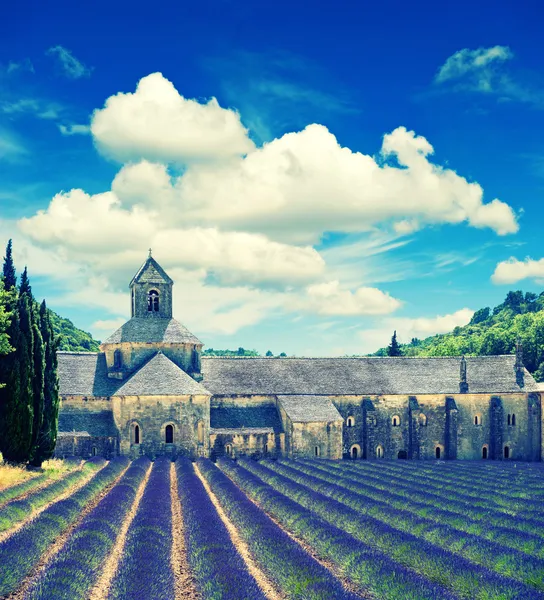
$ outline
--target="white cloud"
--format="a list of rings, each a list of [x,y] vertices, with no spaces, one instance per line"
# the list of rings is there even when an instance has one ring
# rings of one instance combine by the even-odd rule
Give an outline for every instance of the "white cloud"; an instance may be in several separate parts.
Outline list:
[[[20,61],[10,61],[6,69],[5,68],[7,75],[12,75],[16,73],[25,72],[35,73],[34,67],[30,59],[26,58]]]
[[[409,343],[413,337],[421,339],[437,334],[448,333],[458,326],[467,325],[475,312],[467,307],[450,314],[416,318],[398,317],[385,318],[379,328],[358,331],[358,335],[362,341],[361,352],[373,352],[388,344],[395,330],[400,343]]]
[[[492,68],[495,64],[504,62],[513,58],[513,54],[508,46],[497,46],[472,50],[466,48],[458,51],[448,58],[438,71],[435,81],[441,83],[451,80],[463,78],[469,74],[476,74],[475,81],[480,91],[491,91],[492,83],[491,79],[492,73]]]
[[[307,288],[307,298],[302,301],[307,302],[307,306],[310,311],[323,315],[349,316],[364,315],[380,315],[392,313],[401,306],[401,302],[380,290],[376,288],[361,287],[353,291],[343,289],[337,280],[326,283],[312,285]]]
[[[544,259],[534,260],[528,257],[524,261],[520,261],[514,257],[512,257],[497,264],[494,272],[491,278],[494,284],[509,284],[518,282],[525,279],[533,279],[540,283],[544,282]]]
[[[54,120],[60,117],[64,110],[63,106],[55,102],[50,102],[37,98],[20,98],[16,100],[6,101],[0,102],[0,112],[13,116],[18,116],[28,114],[46,120]]]
[[[61,133],[66,136],[77,135],[86,135],[90,133],[90,126],[82,124],[70,124],[66,125],[60,124],[58,126]]]
[[[59,45],[58,45],[49,49],[46,54],[50,56],[54,56],[58,61],[66,77],[73,79],[77,79],[90,76],[91,70],[73,55],[71,51]]]
[[[185,218],[200,223],[212,221],[224,227],[260,231],[278,239],[307,243],[316,243],[325,231],[360,232],[390,220],[407,220],[418,224],[467,222],[476,227],[489,226],[501,235],[517,231],[516,217],[509,206],[499,200],[483,205],[483,189],[476,183],[471,183],[451,170],[432,164],[427,156],[434,150],[426,139],[401,127],[384,137],[382,153],[385,158],[396,158],[402,167],[378,164],[374,158],[340,146],[334,136],[322,125],[310,125],[301,132],[287,134],[248,154],[245,158],[222,165],[193,165],[175,183],[174,189]]]
[[[222,232],[215,228],[190,227],[173,229],[168,227],[168,220],[153,212],[139,206],[124,209],[116,195],[110,192],[91,196],[79,189],[55,195],[47,210],[38,211],[37,215],[19,220],[19,228],[27,237],[44,246],[62,248],[73,256],[100,269],[110,269],[117,273],[124,265],[129,265],[149,245],[161,256],[164,266],[182,266],[195,269],[203,269],[225,283],[234,284],[238,282],[283,285],[302,284],[319,279],[326,265],[318,252],[311,247],[298,247],[272,241],[262,235],[242,232]]]
[[[9,131],[2,128],[0,128],[0,161],[5,160],[8,162],[16,162],[27,154],[27,150],[19,139]]]
[[[108,334],[112,333],[123,325],[126,321],[125,317],[121,317],[116,319],[98,320],[91,325],[91,329],[95,331],[102,331]]]
[[[244,154],[252,150],[254,146],[235,111],[221,108],[214,97],[204,104],[181,96],[172,84],[159,73],[154,73],[140,80],[134,93],[120,93],[107,99],[105,107],[94,112],[91,124],[91,130],[98,148],[104,154],[121,161],[129,161],[141,158],[169,163],[183,163],[202,160],[226,159]]]

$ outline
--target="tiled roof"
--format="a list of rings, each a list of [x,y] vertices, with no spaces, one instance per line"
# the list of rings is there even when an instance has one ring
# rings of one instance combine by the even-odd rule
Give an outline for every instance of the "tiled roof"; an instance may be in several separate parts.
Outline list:
[[[192,395],[210,395],[208,391],[163,354],[159,352],[117,389],[114,396],[169,396]]]
[[[216,408],[212,406],[210,410],[210,427],[214,429],[229,429],[250,428],[269,428],[275,431],[282,431],[281,424],[276,406],[271,405],[269,406],[248,407],[222,406]]]
[[[104,353],[84,353],[58,352],[60,395],[108,397],[116,395],[173,395],[210,394],[204,388],[161,353],[156,354],[149,361],[127,380],[120,380],[108,377]]]
[[[93,437],[117,437],[118,431],[115,425],[112,411],[106,411],[92,412],[82,408],[77,410],[61,408],[59,415],[59,425],[58,423],[59,434],[71,435],[73,437],[81,437],[87,434]]]
[[[405,357],[391,358],[366,357],[360,358],[234,358],[202,357],[203,385],[214,395],[246,394],[338,395],[429,394],[459,394],[460,357],[409,358]],[[528,371],[524,370],[524,386],[520,387],[516,379],[514,355],[499,356],[466,357],[468,393],[508,393],[537,391],[536,383]]]
[[[164,283],[171,284],[173,283],[172,279],[168,276],[164,270],[153,257],[149,256],[133,278],[130,283],[131,286],[134,283]]]
[[[300,395],[280,396],[277,397],[281,406],[285,411],[287,415],[292,422],[331,422],[343,420],[340,414],[333,404],[330,398],[322,396]]]
[[[58,370],[60,387],[59,392],[61,396],[67,395],[105,397],[111,396],[122,382],[108,377],[105,355],[101,353],[58,352]]]
[[[186,329],[183,325],[173,318],[139,317],[133,317],[112,334],[103,344],[113,344],[125,342],[160,343],[189,343],[202,345],[202,342]]]

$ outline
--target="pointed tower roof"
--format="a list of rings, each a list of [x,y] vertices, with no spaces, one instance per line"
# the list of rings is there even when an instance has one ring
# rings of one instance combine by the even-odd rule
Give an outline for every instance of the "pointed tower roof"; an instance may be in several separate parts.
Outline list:
[[[130,287],[136,283],[159,283],[172,285],[173,281],[159,264],[152,256],[150,251],[147,259],[134,276],[130,283]]]

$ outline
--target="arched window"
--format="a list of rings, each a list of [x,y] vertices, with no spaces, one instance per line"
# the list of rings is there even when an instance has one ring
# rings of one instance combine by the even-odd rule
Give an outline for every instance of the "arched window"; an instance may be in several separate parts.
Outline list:
[[[148,292],[148,311],[151,312],[158,312],[159,310],[159,295],[158,291],[153,289]]]
[[[510,450],[509,446],[504,446],[504,457],[505,459],[509,459],[510,457]]]
[[[318,457],[320,456],[320,450],[319,446],[315,446],[314,451],[315,456]]]
[[[352,459],[358,459],[360,456],[360,448],[357,444],[353,444],[350,450],[350,454]]]
[[[91,451],[92,456],[97,456],[97,447],[95,446],[92,447],[92,453]]]
[[[203,421],[199,421],[197,427],[197,438],[199,443],[204,443],[204,423]]]
[[[407,459],[408,457],[407,451],[403,450],[400,450],[398,453],[398,459]]]
[[[225,453],[227,456],[231,456],[232,454],[232,446],[229,444],[228,443],[225,447]]]
[[[400,426],[400,417],[398,416],[393,416],[392,419],[392,425],[393,427],[397,427]]]
[[[487,459],[488,457],[488,449],[487,445],[484,445],[482,448],[482,459]]]
[[[354,426],[355,422],[355,420],[353,416],[349,416],[346,421],[346,426],[351,428],[352,427]]]
[[[507,417],[507,423],[509,427],[511,424],[511,416],[509,413]]]
[[[441,450],[440,446],[437,446],[435,449],[435,456],[438,461],[441,457]]]
[[[166,444],[173,444],[174,442],[174,429],[173,425],[168,425],[166,426],[165,431],[165,440]]]
[[[424,427],[425,426],[427,425],[427,418],[425,414],[421,413],[419,416],[418,421],[419,421],[419,425]]]
[[[120,350],[117,348],[114,352],[114,368],[120,368],[122,365],[122,354]]]
[[[482,418],[480,414],[478,414],[474,416],[474,425],[477,426],[481,426],[482,424]]]
[[[384,457],[384,450],[382,445],[378,445],[376,449],[376,458],[380,459]]]
[[[131,436],[131,440],[132,444],[136,445],[140,444],[140,428],[138,424],[133,424],[131,430]]]
[[[269,444],[265,443],[263,449],[263,453],[266,454],[268,453],[268,445]]]
[[[515,414],[512,414],[511,423],[512,426],[515,426],[516,424],[516,418]]]

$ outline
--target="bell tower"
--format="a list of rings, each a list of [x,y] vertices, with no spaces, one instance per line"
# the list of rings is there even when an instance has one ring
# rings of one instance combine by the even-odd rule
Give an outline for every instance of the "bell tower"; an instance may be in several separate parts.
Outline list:
[[[131,290],[131,316],[138,318],[153,318],[172,319],[172,291],[173,281],[152,256],[150,248],[148,258],[133,278],[129,286]]]

